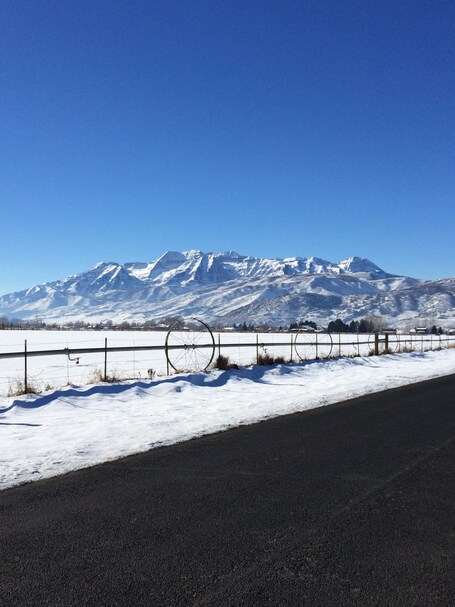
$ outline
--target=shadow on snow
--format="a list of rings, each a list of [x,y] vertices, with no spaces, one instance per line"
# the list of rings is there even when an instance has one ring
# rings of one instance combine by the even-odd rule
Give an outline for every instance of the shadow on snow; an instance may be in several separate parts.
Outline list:
[[[111,395],[120,394],[135,388],[147,390],[159,385],[175,384],[181,382],[200,387],[217,388],[225,385],[229,380],[246,379],[252,382],[272,385],[271,381],[264,381],[264,375],[272,368],[278,371],[279,375],[288,375],[293,373],[296,368],[309,367],[343,360],[349,364],[368,364],[372,366],[378,366],[371,358],[349,359],[336,357],[329,360],[314,360],[270,366],[260,366],[244,367],[237,370],[230,370],[222,371],[217,374],[216,370],[178,375],[155,381],[148,381],[141,380],[128,383],[109,383],[97,384],[89,388],[71,388],[57,390],[47,395],[39,396],[29,400],[15,399],[9,406],[0,408],[0,414],[6,413],[17,407],[24,409],[36,409],[47,405],[63,397],[85,397],[95,395]]]

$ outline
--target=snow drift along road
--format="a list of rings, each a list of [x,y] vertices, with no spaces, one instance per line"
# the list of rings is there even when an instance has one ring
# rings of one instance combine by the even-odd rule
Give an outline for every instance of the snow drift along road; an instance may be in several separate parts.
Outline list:
[[[311,409],[377,391],[455,373],[455,349],[441,351],[347,359],[336,359],[270,367],[254,367],[231,371],[178,375],[155,382],[138,381],[122,384],[100,384],[89,387],[71,387],[50,393],[0,401],[0,489],[52,476],[163,445],[167,445],[205,434],[285,414]]]

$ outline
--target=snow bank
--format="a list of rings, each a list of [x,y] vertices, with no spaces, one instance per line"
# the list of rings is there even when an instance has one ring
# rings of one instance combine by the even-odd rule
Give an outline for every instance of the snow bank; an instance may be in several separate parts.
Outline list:
[[[178,375],[158,381],[137,381],[119,384],[100,384],[88,387],[70,387],[47,394],[0,400],[0,489],[52,476],[164,445],[168,445],[202,435],[290,413],[307,410],[378,391],[445,375],[455,373],[455,349],[443,351],[309,362],[271,367],[253,367],[230,371]]]

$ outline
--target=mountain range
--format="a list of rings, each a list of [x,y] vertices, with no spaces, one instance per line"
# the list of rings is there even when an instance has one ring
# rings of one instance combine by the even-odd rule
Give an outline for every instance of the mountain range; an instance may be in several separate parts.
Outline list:
[[[424,280],[387,273],[368,259],[353,257],[334,263],[316,257],[273,259],[241,255],[235,252],[209,253],[194,250],[186,252],[168,251],[156,261],[127,263],[101,262],[89,270],[64,279],[39,285],[0,297],[0,315],[28,320],[36,319],[62,323],[78,320],[90,322],[111,321],[141,321],[179,315],[227,325],[244,322],[277,326],[301,320],[313,320],[323,325],[338,317],[345,321],[356,320],[373,315],[381,316],[390,324],[405,327],[424,322],[441,324],[449,328],[455,321],[455,279]]]

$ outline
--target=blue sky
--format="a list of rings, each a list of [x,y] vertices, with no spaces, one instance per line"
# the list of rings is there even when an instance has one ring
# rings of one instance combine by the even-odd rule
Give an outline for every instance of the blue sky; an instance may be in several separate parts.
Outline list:
[[[455,4],[451,1],[314,0],[302,1],[85,0],[6,0],[0,4],[0,198],[2,209],[0,294],[86,270],[99,261],[149,261],[169,250],[237,251],[244,254],[275,257],[316,255],[336,262],[352,254],[367,257],[388,271],[425,278],[455,276],[455,98]]]

